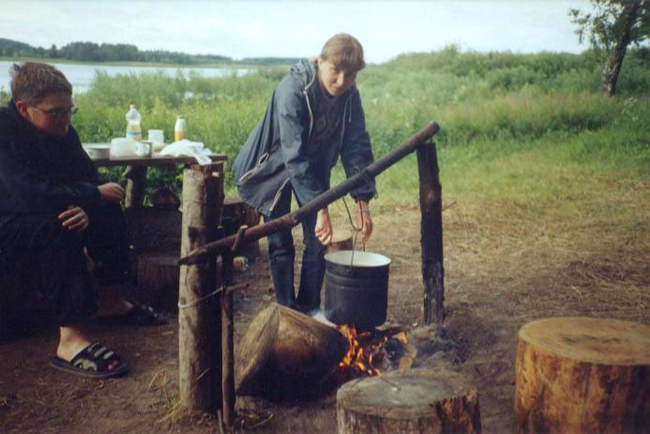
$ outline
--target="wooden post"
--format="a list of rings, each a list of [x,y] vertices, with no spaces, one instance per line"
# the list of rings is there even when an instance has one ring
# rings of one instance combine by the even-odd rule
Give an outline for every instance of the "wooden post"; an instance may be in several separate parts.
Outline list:
[[[125,203],[125,208],[142,208],[144,199],[146,183],[146,177],[147,167],[138,165],[136,166],[128,166],[123,175],[127,180]]]
[[[220,296],[213,296],[217,286],[216,261],[209,261],[198,265],[181,267],[179,287],[179,383],[181,402],[188,409],[216,413],[221,407],[221,345]],[[198,247],[216,239],[218,226],[223,199],[223,164],[193,167],[183,171],[183,209],[181,255],[186,254]]]
[[[370,377],[346,383],[337,391],[337,416],[338,434],[384,433],[421,434],[457,433],[476,434],[481,432],[479,402],[477,390],[467,378],[455,372],[443,370],[408,369],[401,371],[395,371],[375,377]]]
[[[549,318],[528,323],[520,329],[515,372],[515,400],[513,433],[590,433],[620,434],[625,433],[650,433],[650,326],[620,320],[596,318]]]
[[[234,426],[235,418],[235,406],[236,402],[235,389],[234,364],[234,328],[233,305],[233,295],[232,291],[224,290],[221,295],[221,302],[222,362],[222,392],[223,396],[222,409],[222,418],[224,426],[229,429]],[[222,263],[223,281],[229,285],[232,279],[233,259],[232,254],[224,254],[222,257]]]
[[[444,318],[444,276],[443,253],[442,208],[441,186],[439,180],[439,171],[435,143],[422,144],[417,150],[417,155],[420,185],[421,229],[422,261],[422,271],[424,287],[424,324],[430,324],[434,321],[441,324]]]

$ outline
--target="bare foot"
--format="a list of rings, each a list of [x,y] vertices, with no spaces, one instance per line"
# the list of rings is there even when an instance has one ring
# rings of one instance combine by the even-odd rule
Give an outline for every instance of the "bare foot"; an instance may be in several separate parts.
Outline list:
[[[91,344],[84,330],[83,326],[79,325],[75,325],[67,327],[60,327],[60,339],[56,354],[58,358],[70,362],[74,357]],[[119,361],[113,361],[108,367],[109,371],[114,369],[119,365]]]
[[[66,327],[60,327],[60,339],[56,354],[60,359],[68,361],[72,360],[72,358],[91,343],[84,331],[82,326],[77,325]]]

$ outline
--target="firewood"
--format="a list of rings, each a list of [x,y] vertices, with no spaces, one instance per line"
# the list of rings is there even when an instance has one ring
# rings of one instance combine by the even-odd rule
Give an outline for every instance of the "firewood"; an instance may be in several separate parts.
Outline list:
[[[531,322],[520,329],[517,352],[514,433],[650,433],[650,327],[632,322],[610,319],[582,318],[550,318]]]
[[[481,432],[478,394],[476,388],[462,375],[451,371],[418,369],[412,370],[396,371],[382,375],[348,382],[337,392],[337,412],[338,434],[375,433],[426,434],[449,433],[477,433]]]
[[[238,394],[253,394],[270,395],[274,398],[290,395],[310,394],[321,388],[323,381],[327,380],[347,351],[347,340],[339,331],[297,311],[273,303],[257,315],[237,346],[236,354],[236,386]]]

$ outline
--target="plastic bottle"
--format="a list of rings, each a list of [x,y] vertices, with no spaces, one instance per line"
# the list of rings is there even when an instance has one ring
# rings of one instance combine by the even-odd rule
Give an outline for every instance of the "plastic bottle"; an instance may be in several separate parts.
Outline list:
[[[176,121],[174,130],[175,136],[175,141],[180,141],[186,138],[187,129],[187,125],[185,121],[183,116],[178,116]]]
[[[126,137],[134,141],[138,142],[142,140],[141,121],[141,116],[137,110],[134,104],[130,104],[130,108],[125,117],[127,122]]]

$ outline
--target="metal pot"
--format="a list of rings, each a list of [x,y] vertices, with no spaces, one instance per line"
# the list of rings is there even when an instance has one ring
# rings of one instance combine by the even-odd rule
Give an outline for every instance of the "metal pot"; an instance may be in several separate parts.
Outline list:
[[[389,270],[390,259],[383,255],[360,251],[337,251],[325,254],[326,266],[326,274],[325,315],[328,320],[336,324],[353,324],[362,329],[369,329],[383,324],[386,319]]]

